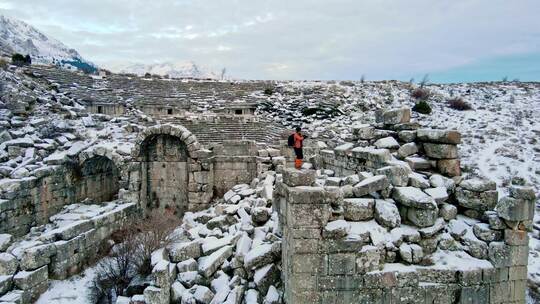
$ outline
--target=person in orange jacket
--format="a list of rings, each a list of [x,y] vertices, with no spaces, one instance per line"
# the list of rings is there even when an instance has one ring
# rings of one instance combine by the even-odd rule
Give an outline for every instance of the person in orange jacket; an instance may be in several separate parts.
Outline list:
[[[300,127],[296,127],[296,131],[294,134],[294,143],[293,148],[296,156],[295,161],[295,167],[296,169],[300,169],[302,165],[303,159],[303,140],[308,137],[306,136],[301,133],[301,129]]]

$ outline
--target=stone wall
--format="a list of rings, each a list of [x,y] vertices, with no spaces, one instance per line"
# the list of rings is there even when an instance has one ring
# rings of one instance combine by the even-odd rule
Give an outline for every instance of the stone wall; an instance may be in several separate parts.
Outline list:
[[[352,127],[355,142],[345,143],[333,149],[321,149],[320,153],[324,168],[333,170],[339,175],[345,176],[363,171],[369,171],[373,172],[387,166],[388,161],[394,158],[407,164],[412,170],[429,171],[437,172],[450,177],[459,176],[461,172],[457,146],[461,141],[461,134],[454,130],[421,129],[418,123],[410,121],[410,108],[401,108],[380,113],[378,119],[379,123],[374,125],[366,124],[357,124]]]
[[[64,279],[79,272],[96,259],[98,251],[104,240],[108,238],[112,232],[118,229],[137,212],[135,203],[112,202],[102,205],[86,205],[78,204],[72,205],[51,218],[51,223],[35,229],[40,232],[29,235],[22,241],[15,241],[11,238],[6,244],[4,238],[0,252],[0,302],[6,301],[11,303],[33,303],[41,293],[47,290],[49,279]]]
[[[113,162],[104,156],[95,156],[84,161],[76,173],[75,192],[75,202],[79,202],[87,199],[93,202],[105,202],[114,200],[118,193],[119,189],[120,174],[119,170]]]
[[[215,191],[214,195],[221,198],[229,189],[238,184],[249,184],[257,175],[257,146],[254,141],[226,141],[221,144],[212,146],[212,155],[211,160],[213,164],[214,186]]]
[[[48,222],[49,216],[56,214],[64,205],[75,202],[75,192],[73,188],[72,171],[63,166],[52,166],[41,169],[37,176],[18,180],[2,180],[2,192],[0,202],[0,233],[9,233],[19,237],[29,232],[31,227]]]
[[[121,169],[110,159],[106,156],[107,152],[98,148],[100,155],[92,151],[86,151],[77,156],[69,158],[65,156],[53,165],[46,165],[36,171],[35,176],[18,179],[3,179],[0,183],[0,233],[8,233],[17,236],[21,236],[29,232],[31,227],[49,222],[49,217],[56,214],[66,205],[79,202],[88,198],[92,202],[101,202],[113,200],[117,196],[119,187],[123,185]]]
[[[475,235],[479,235],[483,241],[465,233],[468,228],[459,228],[456,220],[450,221],[447,234],[442,219],[438,224],[417,230],[410,226],[402,226],[398,223],[387,223],[394,228],[386,237],[386,230],[373,221],[348,222],[343,220],[343,211],[336,213],[340,206],[348,206],[339,187],[317,185],[315,171],[287,169],[283,172],[283,180],[276,185],[276,201],[283,238],[282,265],[282,279],[285,284],[285,302],[297,304],[308,303],[519,303],[525,303],[525,295],[527,271],[528,238],[526,228],[532,218],[534,205],[534,192],[530,188],[512,187],[511,196],[499,200],[496,211],[489,210],[484,220],[488,223],[474,222]],[[353,211],[345,210],[345,218],[355,217],[368,219],[369,210],[376,215],[377,222],[381,222],[380,217],[388,217],[378,208],[362,203]],[[452,237],[464,238],[466,246],[449,249],[454,245]],[[429,239],[435,236],[437,253],[429,250]],[[465,250],[476,257],[469,256],[460,250]],[[392,249],[396,245],[401,244],[398,249]],[[430,259],[424,258],[431,254]]]
[[[104,114],[113,116],[117,116],[124,115],[126,111],[126,110],[125,106],[120,104],[100,103],[92,103],[94,102],[86,104],[86,108],[89,113],[100,114]]]

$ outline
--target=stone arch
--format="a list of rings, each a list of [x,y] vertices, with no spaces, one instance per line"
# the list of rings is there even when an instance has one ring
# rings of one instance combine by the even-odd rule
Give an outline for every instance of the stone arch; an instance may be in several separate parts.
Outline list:
[[[110,158],[106,156],[92,153],[87,153],[83,155],[79,155],[79,160],[78,164],[75,168],[73,180],[75,199],[76,203],[89,199],[91,202],[96,203],[111,201],[117,198],[120,186],[120,177],[121,175],[119,166]]]
[[[143,210],[156,209],[162,209],[170,211],[181,216],[185,211],[192,210],[191,204],[195,202],[197,187],[192,186],[195,182],[195,174],[200,175],[202,170],[198,156],[201,145],[193,134],[183,126],[171,125],[158,125],[146,129],[139,134],[135,142],[135,146],[132,151],[132,157],[139,165],[138,178],[139,202]],[[135,182],[130,176],[130,184]]]

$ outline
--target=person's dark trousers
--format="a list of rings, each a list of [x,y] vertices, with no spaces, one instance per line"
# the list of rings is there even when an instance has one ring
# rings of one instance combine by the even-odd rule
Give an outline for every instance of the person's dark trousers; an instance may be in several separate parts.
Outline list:
[[[302,165],[303,159],[303,149],[301,148],[294,148],[294,151],[296,156],[295,163],[295,167],[296,169],[300,169]]]

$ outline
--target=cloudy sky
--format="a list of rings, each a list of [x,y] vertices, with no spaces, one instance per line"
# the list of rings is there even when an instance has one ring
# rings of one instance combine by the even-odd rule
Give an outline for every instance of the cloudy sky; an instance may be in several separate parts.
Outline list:
[[[262,79],[360,79],[364,74],[366,79],[418,79],[428,72],[431,80],[436,82],[499,80],[504,77],[540,81],[540,0],[534,0],[330,0],[155,0],[151,1],[133,0],[0,0],[0,13],[23,20],[79,51],[86,58],[104,67],[114,68],[127,63],[147,63],[191,61],[219,70],[226,66],[229,75],[239,78]]]

